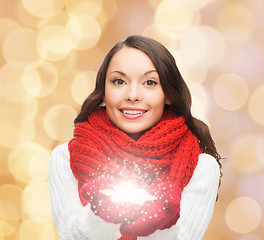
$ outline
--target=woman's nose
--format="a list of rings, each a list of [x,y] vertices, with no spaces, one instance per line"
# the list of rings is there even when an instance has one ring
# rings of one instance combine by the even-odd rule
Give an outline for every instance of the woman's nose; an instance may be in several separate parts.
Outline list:
[[[132,84],[128,87],[127,96],[127,100],[131,102],[137,102],[141,100],[140,92],[139,87],[140,86]]]

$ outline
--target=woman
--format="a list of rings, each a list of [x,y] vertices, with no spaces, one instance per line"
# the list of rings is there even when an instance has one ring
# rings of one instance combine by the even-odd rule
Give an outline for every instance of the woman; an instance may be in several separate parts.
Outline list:
[[[176,240],[197,240],[202,239],[209,224],[217,197],[220,175],[220,157],[217,152],[207,126],[203,122],[191,116],[191,95],[177,67],[173,57],[164,46],[152,39],[140,36],[130,36],[125,40],[117,43],[106,56],[98,72],[95,89],[83,103],[82,108],[75,121],[74,138],[69,142],[57,147],[53,152],[50,163],[49,179],[52,215],[61,239],[79,239],[102,240],[132,239],[151,240],[157,239]],[[130,185],[126,185],[129,190],[113,199],[120,184],[128,181]],[[131,193],[134,186],[144,192],[144,198],[139,202],[140,195]]]

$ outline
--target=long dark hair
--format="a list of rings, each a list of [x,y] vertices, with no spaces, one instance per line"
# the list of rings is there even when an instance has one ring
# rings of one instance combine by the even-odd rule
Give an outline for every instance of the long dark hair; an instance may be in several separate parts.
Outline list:
[[[152,61],[158,73],[161,83],[162,88],[166,97],[169,101],[171,105],[165,105],[165,109],[170,109],[175,112],[179,116],[183,116],[190,130],[196,135],[199,140],[200,146],[204,152],[214,156],[221,168],[220,158],[221,158],[216,149],[215,144],[211,136],[208,126],[200,120],[192,116],[191,111],[192,100],[190,92],[178,69],[174,58],[166,48],[161,44],[153,39],[137,35],[133,35],[117,43],[109,52],[106,56],[97,74],[96,81],[96,85],[94,90],[86,99],[83,104],[80,112],[73,123],[76,123],[86,121],[88,116],[97,109],[98,109],[103,102],[103,98],[105,89],[105,82],[107,69],[110,62],[115,53],[124,47],[128,47],[135,48],[145,53]]]

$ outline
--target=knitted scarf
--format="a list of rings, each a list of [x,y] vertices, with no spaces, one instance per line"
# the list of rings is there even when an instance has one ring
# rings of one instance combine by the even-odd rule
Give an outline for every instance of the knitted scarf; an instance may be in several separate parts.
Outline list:
[[[198,160],[198,156],[201,152],[198,140],[188,128],[183,117],[178,117],[170,111],[165,111],[159,123],[154,126],[143,134],[138,140],[134,140],[125,133],[115,127],[108,117],[105,108],[101,108],[94,112],[88,117],[87,121],[76,124],[74,131],[74,138],[69,142],[70,162],[72,171],[75,177],[78,181],[79,190],[84,183],[103,174],[109,174],[113,176],[121,176],[132,177],[140,182],[144,182],[149,185],[167,180],[172,181],[178,185],[182,190],[188,183],[192,176]],[[122,236],[121,240],[133,240],[137,238]],[[85,200],[80,197],[82,204],[86,206]]]

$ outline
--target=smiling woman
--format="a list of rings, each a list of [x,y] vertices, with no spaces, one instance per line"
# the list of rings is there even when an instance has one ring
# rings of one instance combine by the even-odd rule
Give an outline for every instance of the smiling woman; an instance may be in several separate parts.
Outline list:
[[[107,113],[111,121],[120,129],[128,134],[134,139],[136,139],[140,137],[144,131],[155,125],[162,117],[165,104],[165,98],[159,78],[158,74],[153,64],[148,56],[140,50],[129,47],[123,48],[114,55],[109,65],[106,76],[104,101],[105,103]]]
[[[179,239],[198,240],[202,239],[210,222],[217,196],[221,168],[220,159],[207,126],[201,121],[191,115],[191,94],[176,65],[174,58],[165,47],[155,40],[140,36],[131,36],[117,43],[106,56],[97,74],[95,89],[84,102],[80,112],[75,120],[74,138],[69,142],[59,146],[54,150],[50,161],[49,178],[52,215],[61,239],[121,240],[154,240],[158,239],[175,240]]]

